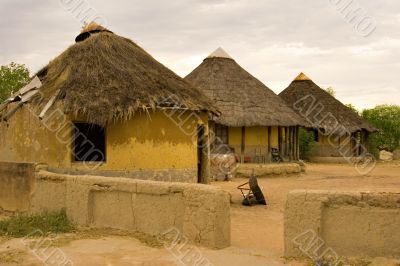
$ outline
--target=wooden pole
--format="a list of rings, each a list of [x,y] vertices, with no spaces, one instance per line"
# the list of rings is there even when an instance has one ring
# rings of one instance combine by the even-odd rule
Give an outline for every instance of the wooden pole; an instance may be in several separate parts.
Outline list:
[[[202,171],[203,171],[203,183],[208,184],[210,183],[211,179],[210,167],[211,159],[211,142],[210,135],[212,138],[212,129],[210,129],[210,124],[207,124],[209,125],[205,127],[205,150],[203,150],[204,162],[203,167],[204,167]]]
[[[293,160],[296,161],[297,159],[297,133],[298,133],[297,131],[297,127],[293,127],[293,133],[294,131],[293,138]]]
[[[241,142],[241,163],[244,163],[244,159],[245,147],[245,127],[242,127]]]
[[[279,125],[278,130],[278,145],[279,153],[281,157],[283,156],[282,149],[282,129]]]
[[[370,133],[369,132],[365,130],[365,140],[364,144],[366,152],[370,152],[369,149],[369,137]]]
[[[300,128],[298,127],[296,127],[296,133],[297,131],[296,138],[296,159],[299,160],[300,160],[300,149],[299,145],[300,147],[299,132]]]
[[[289,127],[289,146],[288,144],[289,148],[289,161],[292,161],[293,157],[292,159],[292,139],[293,141],[292,127]]]
[[[289,132],[288,131],[288,127],[285,127],[285,153],[284,153],[286,158],[287,157],[289,156],[288,149],[289,151],[288,142],[288,138],[289,140],[288,136]]]
[[[358,132],[354,132],[353,134],[354,136],[354,151],[353,156],[357,157],[358,155],[358,149],[359,151],[358,146]]]
[[[295,149],[296,151],[295,147],[296,143],[295,141],[296,133],[295,127],[292,127],[292,138],[291,142],[292,142],[291,148],[292,146],[291,152],[292,150],[292,160],[293,162],[296,158],[295,157]]]
[[[271,145],[271,135],[272,135],[271,133],[272,129],[271,131],[271,126],[269,126],[268,129],[268,162],[271,163],[272,161]]]

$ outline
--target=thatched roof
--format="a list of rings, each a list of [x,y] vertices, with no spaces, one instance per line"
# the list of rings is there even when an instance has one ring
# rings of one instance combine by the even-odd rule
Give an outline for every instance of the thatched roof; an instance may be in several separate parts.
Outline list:
[[[210,111],[214,113],[219,113],[209,99],[197,89],[156,60],[131,40],[117,35],[101,27],[102,28],[89,29],[90,35],[85,39],[74,44],[53,60],[37,74],[42,83],[40,90],[40,97],[35,96],[31,102],[43,109],[55,95],[57,101],[61,101],[65,113],[83,116],[90,122],[100,124],[113,120],[130,118],[138,111],[148,111],[149,109],[178,107],[195,111]]]
[[[217,123],[229,126],[288,126],[303,125],[302,119],[281,99],[271,90],[245,70],[230,57],[226,52],[219,48],[202,62],[202,64],[192,71],[185,79],[203,91],[214,103],[221,112],[220,116],[214,119]]]
[[[108,32],[113,33],[104,27],[94,22],[92,22],[88,24],[81,30],[81,32],[75,39],[76,42],[79,42],[84,40],[91,36],[93,34],[100,32]]]
[[[283,91],[278,95],[283,99],[298,112],[300,108],[308,119],[308,127],[315,127],[331,131],[339,125],[334,121],[337,121],[342,126],[350,132],[355,132],[363,129],[372,132],[377,130],[365,120],[326,91],[322,89],[303,73],[300,73],[292,83]],[[318,115],[314,118],[317,112],[321,112]],[[325,117],[329,118],[331,119],[321,119]]]

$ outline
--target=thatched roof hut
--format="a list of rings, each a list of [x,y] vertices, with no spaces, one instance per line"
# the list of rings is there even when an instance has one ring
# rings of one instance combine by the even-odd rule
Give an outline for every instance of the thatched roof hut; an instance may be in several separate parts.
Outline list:
[[[300,73],[290,85],[283,91],[279,95],[282,99],[286,101],[288,105],[295,108],[296,104],[306,109],[305,112],[312,111],[307,114],[308,120],[308,127],[317,127],[314,123],[313,119],[317,112],[320,112],[317,117],[327,117],[332,114],[335,119],[321,119],[317,126],[318,128],[330,131],[339,126],[334,122],[336,121],[351,133],[364,130],[371,132],[373,132],[377,130],[365,120],[326,91],[322,89],[303,73]]]
[[[173,95],[175,99],[179,99],[179,103],[173,103],[181,108],[196,111],[210,111],[214,113],[219,113],[211,102],[204,94],[160,63],[134,42],[126,38],[117,35],[98,25],[91,23],[78,35],[75,43],[41,70],[37,74],[42,84],[40,92],[31,100],[42,109],[55,97],[56,101],[61,101],[65,114],[74,114],[86,118],[88,122],[104,125],[109,121],[121,119],[128,119],[139,111],[147,111],[151,109],[162,108],[170,104],[165,101]]]
[[[214,119],[216,123],[228,126],[238,127],[263,126],[295,126],[302,125],[302,119],[280,98],[271,90],[245,70],[223,50],[219,48],[202,62],[202,64],[192,71],[185,79],[202,90],[214,103],[221,112],[220,116]]]

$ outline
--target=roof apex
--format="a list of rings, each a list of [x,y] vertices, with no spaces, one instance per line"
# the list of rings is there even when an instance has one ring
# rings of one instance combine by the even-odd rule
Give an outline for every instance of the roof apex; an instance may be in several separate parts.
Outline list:
[[[293,80],[296,81],[311,81],[311,79],[302,72]]]
[[[207,58],[224,58],[233,59],[227,52],[220,47],[218,48],[214,51],[214,52],[210,54]]]

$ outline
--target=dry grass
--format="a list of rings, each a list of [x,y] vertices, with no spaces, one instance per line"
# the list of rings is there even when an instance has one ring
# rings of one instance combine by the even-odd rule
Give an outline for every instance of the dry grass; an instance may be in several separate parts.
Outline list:
[[[284,99],[289,106],[294,106],[296,102],[303,99],[303,97],[308,97],[299,104],[306,112],[309,108],[311,109],[317,106],[317,104],[321,104],[324,108],[321,112],[321,108],[315,108],[308,116],[309,118],[313,118],[315,114],[322,118],[330,113],[334,115],[337,121],[349,131],[354,132],[364,129],[370,132],[377,130],[365,120],[323,89],[322,89],[311,80],[302,80],[300,81],[294,81],[283,91],[278,95],[283,99]],[[330,131],[336,128],[336,122],[329,119],[324,119],[320,124],[320,128]],[[308,126],[312,127],[314,126],[309,124]],[[315,98],[316,102],[312,102]],[[312,99],[308,96],[314,97]]]
[[[303,125],[305,122],[279,97],[271,90],[245,70],[232,59],[224,58],[206,58],[203,63],[190,73],[185,79],[201,89],[204,93],[214,101],[217,107],[221,112],[221,116],[215,119],[216,122],[227,126],[290,126]]]
[[[76,240],[87,239],[98,239],[106,237],[121,237],[129,239],[135,239],[139,241],[145,245],[149,247],[159,248],[164,245],[158,240],[156,236],[152,236],[144,233],[136,232],[132,232],[123,230],[107,228],[108,229],[83,228],[75,233],[58,235],[52,238],[52,245],[58,247],[65,246]]]
[[[203,111],[208,110],[218,113],[210,100],[197,89],[157,61],[136,44],[130,40],[109,32],[99,32],[82,41],[71,46],[64,52],[53,60],[37,74],[43,84],[40,90],[40,97],[36,97],[33,102],[42,107],[47,103],[52,96],[56,96],[63,104],[65,112],[85,116],[89,122],[103,125],[112,120],[128,119],[138,112],[157,108],[167,98],[174,94],[180,100],[177,104],[194,111]]]
[[[19,250],[7,250],[9,251],[4,251],[0,252],[0,265],[7,264],[15,264],[20,265],[20,264],[23,260],[24,255],[26,255],[26,252]]]

